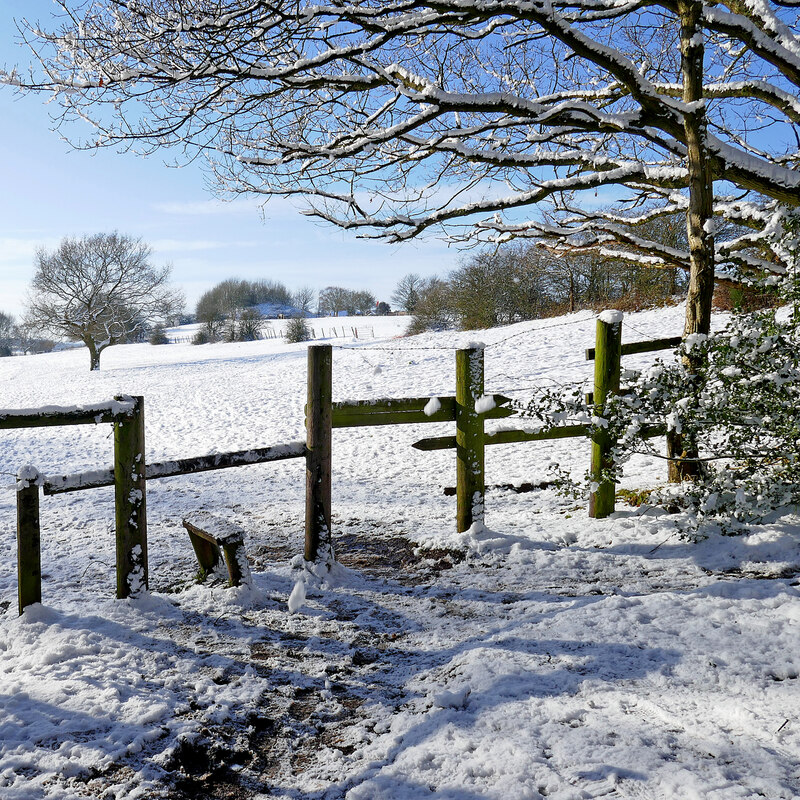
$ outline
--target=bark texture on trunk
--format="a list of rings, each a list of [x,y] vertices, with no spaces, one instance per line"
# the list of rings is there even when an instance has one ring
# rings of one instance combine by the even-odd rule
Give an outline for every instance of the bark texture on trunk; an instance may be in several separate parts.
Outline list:
[[[84,340],[89,350],[90,356],[90,371],[100,370],[100,357],[101,351],[96,346],[93,340],[89,339]]]
[[[689,176],[689,206],[687,216],[687,232],[690,255],[690,277],[686,303],[684,338],[691,334],[708,334],[710,330],[712,301],[714,286],[713,183],[711,164],[706,144],[707,134],[707,119],[703,93],[704,63],[704,44],[702,28],[698,25],[703,6],[696,0],[679,0],[678,5],[680,20],[680,45],[683,87],[683,101],[687,107],[684,124],[687,146],[687,165]],[[694,478],[701,473],[696,443],[690,437],[672,433],[667,438],[669,462],[669,481],[676,482]],[[699,375],[703,365],[702,357],[688,353],[686,363],[691,375]]]

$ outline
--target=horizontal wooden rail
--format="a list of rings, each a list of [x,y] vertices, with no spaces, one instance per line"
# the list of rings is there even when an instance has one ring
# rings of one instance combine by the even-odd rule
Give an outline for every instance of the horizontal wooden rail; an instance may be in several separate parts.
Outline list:
[[[682,336],[661,339],[627,343],[621,345],[621,356],[669,349],[677,347],[681,344]],[[590,348],[586,350],[586,360],[590,361],[595,359],[595,348]]]
[[[52,406],[35,409],[6,410],[0,413],[0,430],[42,427],[110,423],[116,421],[121,414],[130,414],[134,408],[134,402],[126,399],[121,399],[100,404],[87,406],[65,407]]]
[[[432,398],[379,399],[372,401],[338,402],[332,404],[332,427],[337,428],[405,424],[413,424],[456,421],[456,400],[452,395],[437,398],[441,408],[431,414],[426,414],[424,410]],[[482,413],[483,419],[499,419],[509,417],[516,413],[513,409],[504,407],[511,399],[502,395],[492,395],[495,407]]]
[[[306,453],[306,446],[304,442],[294,442],[286,444],[233,452],[212,454],[204,456],[174,460],[146,465],[145,472],[146,480],[169,477],[253,464],[303,457]],[[69,475],[57,476],[48,476],[44,479],[43,490],[45,495],[53,495],[114,485],[114,469],[102,469]]]
[[[485,435],[484,441],[485,445],[505,444],[536,441],[553,440],[578,437],[589,437],[592,429],[587,425],[571,425],[552,428],[538,432],[532,432],[521,430],[507,430]],[[456,436],[451,436],[425,438],[414,443],[412,447],[424,451],[451,449],[456,448]],[[644,438],[652,438],[666,434],[666,425],[644,425],[641,434]]]

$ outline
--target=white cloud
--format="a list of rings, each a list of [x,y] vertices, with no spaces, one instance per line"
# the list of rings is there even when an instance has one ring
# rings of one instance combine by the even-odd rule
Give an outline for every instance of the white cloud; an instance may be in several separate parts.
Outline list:
[[[223,248],[242,248],[255,246],[259,243],[255,241],[243,240],[238,241],[203,240],[161,239],[150,242],[151,247],[156,251],[164,253],[176,253],[195,252],[213,250]]]
[[[24,264],[32,269],[34,254],[39,247],[52,248],[58,245],[59,239],[46,237],[34,238],[1,237],[0,242],[0,263],[7,264]]]
[[[260,213],[261,203],[250,199],[226,201],[209,199],[201,201],[189,201],[161,202],[153,204],[153,210],[164,214],[188,216],[216,216]]]

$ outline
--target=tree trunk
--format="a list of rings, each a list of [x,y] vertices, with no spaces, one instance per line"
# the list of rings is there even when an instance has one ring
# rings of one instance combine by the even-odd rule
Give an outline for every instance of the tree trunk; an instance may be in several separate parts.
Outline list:
[[[96,346],[93,340],[89,339],[85,340],[85,342],[89,350],[90,356],[90,371],[100,370],[100,357],[101,351]]]
[[[697,0],[679,0],[678,9],[681,23],[680,44],[683,86],[683,101],[688,107],[684,120],[687,145],[687,164],[689,176],[689,207],[687,215],[687,231],[690,254],[690,278],[686,303],[684,338],[691,334],[706,334],[710,332],[711,312],[714,283],[714,240],[712,224],[713,216],[713,179],[706,145],[707,121],[703,96],[704,43],[702,29],[698,25],[703,5]],[[668,438],[669,480],[678,482],[696,477],[700,473],[696,443],[688,437],[672,433]],[[692,376],[698,376],[703,365],[702,356],[686,355],[686,364]]]

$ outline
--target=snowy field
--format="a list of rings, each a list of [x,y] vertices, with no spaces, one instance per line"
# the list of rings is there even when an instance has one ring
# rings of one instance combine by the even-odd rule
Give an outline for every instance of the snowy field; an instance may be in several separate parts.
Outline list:
[[[522,493],[504,487],[545,480],[552,461],[583,474],[590,450],[582,439],[487,448],[487,530],[456,536],[453,452],[420,453],[409,446],[420,437],[453,433],[452,424],[335,430],[333,450],[333,515],[337,555],[336,585],[312,593],[297,614],[286,609],[302,544],[304,464],[296,460],[151,481],[147,490],[152,594],[130,601],[114,601],[113,489],[98,489],[42,500],[43,602],[17,617],[14,473],[29,462],[45,473],[66,473],[111,465],[111,426],[2,431],[0,498],[0,798],[5,800],[249,798],[381,800],[577,800],[590,797],[647,800],[787,800],[800,797],[800,603],[798,596],[800,517],[789,512],[739,538],[712,536],[696,545],[681,538],[681,516],[621,506],[611,520],[588,520],[585,506],[548,489]],[[0,407],[11,408],[102,402],[120,393],[144,395],[148,461],[302,440],[306,348],[274,339],[255,343],[114,347],[103,354],[101,372],[89,373],[86,350],[0,360]],[[454,348],[477,338],[486,342],[486,390],[523,398],[537,386],[584,381],[592,373],[583,351],[594,343],[595,315],[584,312],[482,332],[401,338],[402,318],[369,320],[376,338],[334,338],[334,400],[454,394]],[[181,518],[203,508],[245,527],[255,586],[236,589],[195,584],[196,563]],[[625,315],[623,340],[670,336],[681,332],[682,308]],[[662,459],[640,457],[624,484],[636,490],[663,484],[667,467]],[[626,359],[626,367],[646,363],[653,355]]]

